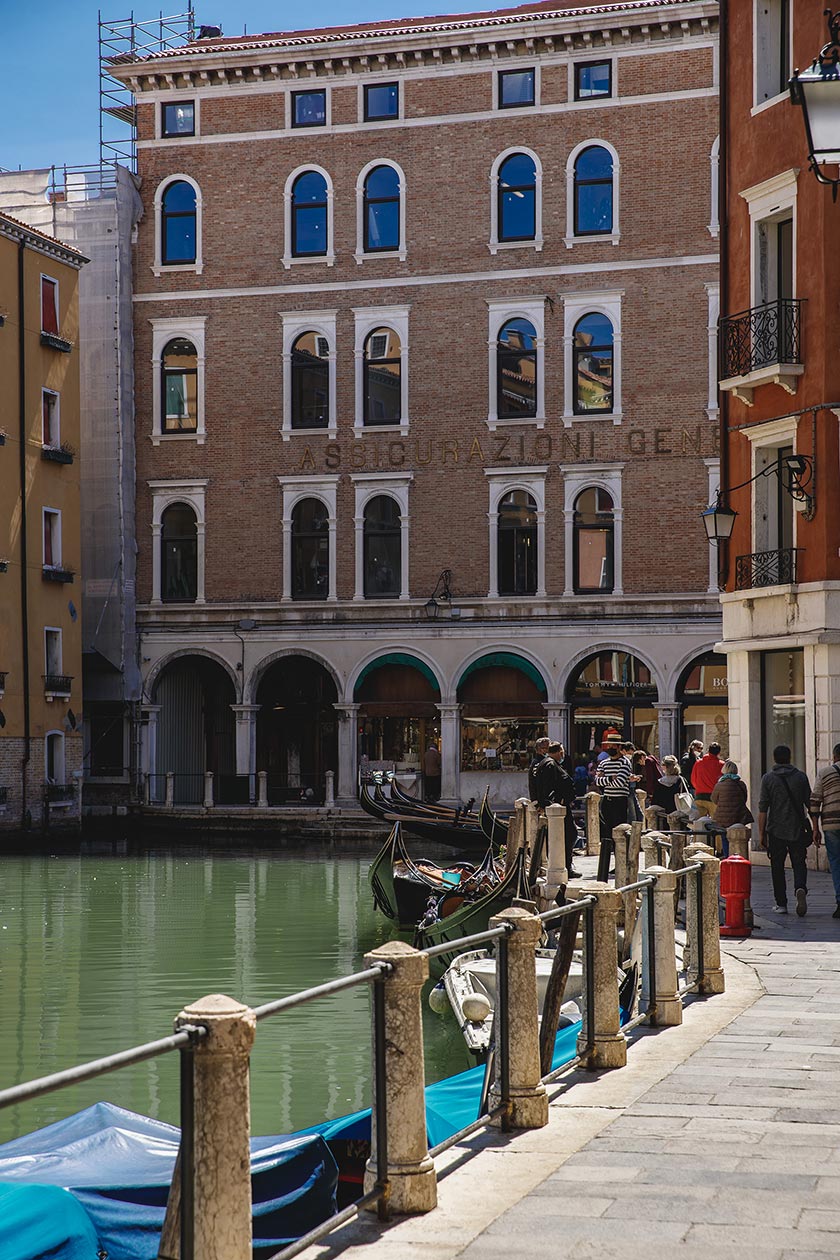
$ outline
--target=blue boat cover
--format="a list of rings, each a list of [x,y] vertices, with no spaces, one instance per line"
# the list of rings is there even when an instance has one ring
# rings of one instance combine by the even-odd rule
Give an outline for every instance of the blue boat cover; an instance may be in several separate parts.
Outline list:
[[[85,1211],[71,1194],[65,1190],[52,1185],[0,1185],[0,1255],[6,1260],[97,1260],[99,1248],[95,1231]]]
[[[180,1136],[178,1129],[102,1101],[66,1119],[0,1146],[0,1183],[32,1183],[69,1190],[85,1210],[100,1248],[121,1260],[155,1260]],[[336,1209],[337,1166],[323,1138],[316,1134],[286,1138],[268,1137],[252,1139],[252,1179],[255,1256],[268,1256],[330,1216]],[[0,1215],[0,1257],[31,1260],[54,1255],[56,1260],[75,1260],[84,1253],[71,1250],[11,1250],[13,1235],[7,1236],[7,1220]]]

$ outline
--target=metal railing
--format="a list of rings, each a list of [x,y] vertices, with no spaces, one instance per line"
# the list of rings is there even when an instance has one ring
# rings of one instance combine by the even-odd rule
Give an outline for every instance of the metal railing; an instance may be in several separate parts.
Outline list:
[[[275,778],[269,775],[267,781],[267,797],[269,806],[320,805],[324,803],[325,791],[323,778],[312,774],[299,774],[286,779]]]
[[[73,784],[44,783],[44,795],[47,802],[54,803],[72,801],[75,794],[75,789]]]
[[[784,548],[775,550],[744,555],[736,557],[735,590],[743,590],[785,584],[794,584],[797,580],[797,557],[802,548]]]
[[[71,695],[73,676],[57,674],[44,674],[43,679],[45,693],[51,693],[65,695]]]
[[[724,380],[747,375],[752,371],[775,364],[801,365],[800,334],[800,299],[779,299],[720,319],[718,333],[719,365],[719,379]]]
[[[385,981],[394,968],[383,960],[359,972],[265,1003],[252,1010],[257,1022],[294,1009],[306,1003],[364,985],[371,985],[373,1030],[373,1115],[375,1123],[376,1177],[373,1188],[292,1243],[272,1255],[269,1260],[290,1260],[376,1203],[380,1219],[387,1219],[389,1210],[386,992]],[[180,1051],[180,1260],[195,1260],[195,1177],[194,1048],[210,1029],[198,1022],[181,1027],[176,1034],[0,1091],[0,1109],[176,1051]],[[506,1132],[511,1108],[508,961],[508,946],[515,924],[509,922],[458,940],[460,950],[495,943],[497,974],[496,1030],[498,1105],[486,1108],[489,1071],[476,1119],[429,1150],[432,1159],[498,1119]],[[582,1028],[585,1040],[576,1057],[540,1077],[546,1085],[578,1066],[585,1066],[596,1045],[597,1014],[595,976],[595,894],[589,894],[537,916],[546,927],[574,914],[582,916],[584,1004]],[[614,890],[618,893],[644,892],[647,912],[647,1008],[621,1026],[625,1033],[645,1022],[656,1026],[656,933],[653,898],[658,876],[652,873]],[[703,992],[704,960],[702,897],[703,864],[696,861],[670,873],[679,877],[696,876],[696,939],[693,943],[692,969],[698,979],[677,989],[680,998],[694,991]],[[452,941],[420,951],[429,960],[452,951]]]

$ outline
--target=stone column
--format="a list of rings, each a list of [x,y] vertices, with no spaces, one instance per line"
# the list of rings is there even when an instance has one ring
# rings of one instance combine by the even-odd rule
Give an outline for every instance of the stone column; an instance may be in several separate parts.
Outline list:
[[[550,740],[562,743],[567,751],[569,747],[569,718],[571,707],[569,703],[543,704],[547,717],[547,735]]]
[[[436,706],[440,714],[441,736],[441,800],[446,803],[457,804],[460,800],[460,704],[441,704]]]
[[[267,782],[268,776],[266,771],[259,771],[256,776],[257,780],[257,804],[259,808],[267,808],[268,804],[268,799]]]
[[[676,890],[677,877],[666,868],[653,865],[648,872],[658,878],[653,892],[655,941],[656,991],[652,996],[655,1009],[655,1024],[661,1026],[676,1026],[682,1023],[682,1004],[677,991],[677,972],[674,927],[674,898]],[[643,959],[644,972],[647,976],[646,991],[649,992],[649,948],[647,918],[645,914],[645,941]]]
[[[535,952],[541,936],[542,926],[537,917],[518,907],[511,907],[490,919],[490,928],[509,923],[515,928],[507,937],[508,953],[508,1027],[510,1108],[507,1117],[501,1121],[503,1128],[526,1129],[544,1127],[548,1122],[548,1098],[541,1080]],[[499,1028],[496,1024],[496,1061],[494,1082],[491,1088],[489,1105],[492,1110],[506,1100],[502,1098]],[[500,991],[499,957],[497,953],[497,995]],[[495,1018],[499,1019],[498,1007]]]
[[[204,783],[203,804],[205,809],[212,809],[214,806],[214,788],[213,790],[214,775],[212,771],[205,771],[204,776]]]
[[[229,997],[215,993],[182,1010],[175,1020],[176,1031],[185,1024],[207,1026],[210,1032],[194,1049],[194,1089],[195,1111],[194,1153],[195,1179],[195,1255],[203,1260],[252,1260],[252,1208],[250,1166],[250,1126],[249,1059],[255,1036],[256,1020],[252,1010]]]
[[[674,755],[679,756],[677,745],[679,718],[681,706],[675,703],[654,703],[652,707],[658,711],[659,717],[659,756]]]
[[[334,786],[335,774],[333,770],[326,770],[325,775],[325,807],[330,808],[335,805],[335,791]]]
[[[337,704],[333,705],[338,717],[338,804],[345,807],[357,804],[358,798],[358,735],[357,731],[359,704]]]
[[[591,856],[600,854],[601,844],[601,829],[600,810],[601,794],[590,790],[584,797],[586,813],[587,855]]]
[[[168,809],[174,809],[174,772],[166,772],[165,779],[165,807]]]
[[[431,1211],[437,1204],[435,1168],[428,1152],[425,1111],[425,1087],[421,996],[422,987],[429,974],[428,958],[404,942],[395,939],[364,955],[366,968],[384,962],[392,968],[385,978],[385,1034],[388,1161],[387,1175],[390,1183],[389,1207],[392,1212],[404,1214]],[[374,1097],[371,1126],[372,1140],[371,1155],[365,1170],[364,1193],[375,1189],[377,1178],[376,1118],[377,1101]]]
[[[536,803],[521,797],[516,803],[517,807],[522,804],[524,808],[525,822],[525,842],[529,856],[534,853],[537,835],[540,825],[540,812]]]
[[[549,805],[546,810],[548,841],[546,893],[549,901],[553,901],[560,887],[568,884],[568,871],[565,865],[565,822],[567,811],[565,805]]]
[[[236,775],[249,777],[248,801],[253,801],[255,796],[256,740],[256,719],[261,707],[257,705],[234,704],[230,706],[235,716]]]
[[[578,1054],[587,1055],[586,1066],[595,1069],[620,1067],[626,1065],[627,1041],[620,1024],[619,987],[617,968],[617,920],[622,897],[609,885],[597,881],[584,881],[569,886],[568,895],[575,900],[591,894],[597,897],[594,913],[595,1046],[589,1051],[585,1032],[578,1038]]]
[[[722,993],[725,989],[724,973],[721,965],[719,919],[719,860],[713,855],[703,850],[703,846],[691,846],[693,852],[686,852],[686,864],[700,863],[702,867],[702,913],[699,917],[703,944],[703,974],[699,974],[696,946],[698,928],[697,875],[693,873],[687,877],[686,900],[686,945],[689,955],[688,975],[691,982],[697,981],[702,994]]]
[[[157,757],[156,749],[158,717],[161,710],[161,705],[143,705],[141,709],[140,742],[140,771],[147,776],[149,796],[150,801],[160,800],[159,786],[155,778],[157,769],[156,763]]]

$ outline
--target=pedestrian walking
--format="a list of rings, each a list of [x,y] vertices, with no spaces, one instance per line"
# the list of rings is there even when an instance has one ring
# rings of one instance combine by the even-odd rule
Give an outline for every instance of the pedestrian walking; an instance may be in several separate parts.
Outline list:
[[[720,756],[720,744],[711,742],[706,755],[695,762],[691,775],[691,781],[695,796],[695,810],[698,817],[706,816],[715,819],[715,807],[711,799],[711,794],[723,771],[723,762]]]
[[[424,796],[427,801],[436,802],[440,799],[442,780],[442,765],[440,752],[436,743],[430,742],[424,756]]]
[[[683,777],[679,772],[679,763],[674,755],[667,755],[662,760],[663,772],[654,787],[651,797],[651,805],[664,815],[679,812],[676,800],[677,793],[688,793],[689,789]]]
[[[580,873],[573,869],[573,854],[576,837],[576,829],[571,810],[576,798],[573,780],[562,764],[565,756],[565,751],[561,743],[555,741],[550,743],[547,754],[535,771],[535,779],[538,805],[543,810],[552,804],[564,805],[566,809],[564,838],[565,846],[565,865],[570,878],[581,878]]]
[[[602,791],[601,809],[602,835],[597,878],[605,882],[608,877],[613,848],[612,832],[614,827],[628,822],[629,795],[638,778],[632,774],[630,761],[623,753],[620,740],[608,745],[608,757],[598,765],[596,772],[596,784]]]
[[[704,746],[701,740],[694,740],[689,745],[688,749],[683,755],[680,761],[680,773],[690,787],[692,772],[695,764],[703,755]]]
[[[737,764],[731,760],[725,760],[721,776],[711,793],[711,801],[715,808],[714,819],[717,826],[722,830],[737,824],[745,825],[753,822],[753,817],[747,806],[747,787],[739,774]]]
[[[833,763],[818,773],[811,795],[810,808],[815,846],[821,842],[820,822],[831,873],[837,905],[832,917],[840,920],[840,743],[833,747]]]
[[[773,749],[774,767],[761,779],[758,812],[760,846],[769,852],[776,913],[787,914],[785,862],[789,856],[792,869],[797,915],[804,916],[807,912],[807,879],[806,850],[812,839],[811,825],[807,813],[811,796],[810,785],[806,774],[791,764],[791,749],[784,744]]]
[[[534,755],[528,769],[528,799],[534,802],[538,802],[536,779],[536,771],[548,753],[551,742],[547,737],[541,737],[534,743]]]

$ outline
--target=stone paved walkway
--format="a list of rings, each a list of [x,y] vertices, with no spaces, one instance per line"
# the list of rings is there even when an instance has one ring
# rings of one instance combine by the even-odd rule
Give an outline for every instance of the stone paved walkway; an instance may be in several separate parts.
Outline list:
[[[491,1260],[495,1257],[567,1257],[571,1260],[701,1260],[823,1260],[840,1255],[840,922],[830,918],[835,904],[828,875],[809,873],[811,893],[807,918],[774,916],[768,870],[754,867],[754,904],[758,929],[751,939],[726,944],[727,994],[688,1005],[682,1028],[642,1032],[630,1049],[628,1068],[590,1078],[580,1074],[553,1095],[549,1127],[504,1139],[492,1132],[480,1135],[441,1166],[438,1209],[427,1217],[399,1221],[384,1230],[373,1221],[355,1224],[305,1254],[309,1257],[343,1256],[358,1260]]]

